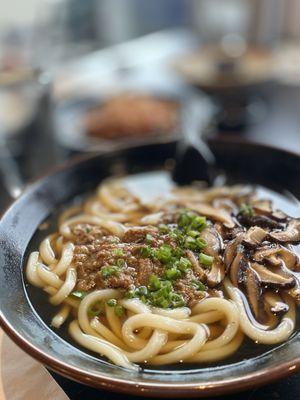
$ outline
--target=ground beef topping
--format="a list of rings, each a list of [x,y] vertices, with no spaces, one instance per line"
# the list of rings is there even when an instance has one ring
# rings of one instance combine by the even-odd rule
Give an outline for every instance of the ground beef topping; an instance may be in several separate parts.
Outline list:
[[[218,233],[213,231],[213,225],[194,213],[186,212],[177,216],[176,222],[170,220],[168,224],[162,224],[158,226],[128,227],[124,236],[120,239],[99,226],[92,226],[88,224],[79,224],[72,228],[75,246],[73,261],[77,269],[77,291],[88,292],[95,289],[114,288],[123,290],[125,297],[137,297],[146,303],[163,308],[172,308],[187,305],[192,306],[201,299],[209,295],[205,271],[211,267],[214,258],[209,250],[204,253],[207,243],[200,237],[202,236],[217,243],[209,243],[209,247],[217,252],[221,249]]]

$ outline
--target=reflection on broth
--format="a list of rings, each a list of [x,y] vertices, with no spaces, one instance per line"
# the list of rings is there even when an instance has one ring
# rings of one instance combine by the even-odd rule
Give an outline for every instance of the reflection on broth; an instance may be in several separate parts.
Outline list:
[[[195,368],[237,361],[255,356],[286,341],[296,330],[296,308],[300,298],[300,268],[299,259],[300,225],[298,205],[284,197],[261,187],[254,189],[245,185],[204,189],[200,187],[173,188],[165,175],[142,174],[123,180],[110,180],[100,185],[95,194],[86,199],[80,206],[71,207],[52,221],[49,230],[37,232],[26,267],[29,294],[38,312],[48,324],[67,340],[94,355],[100,355],[120,366],[136,369],[138,364],[157,369],[172,364],[172,368]],[[45,295],[40,295],[41,291],[46,292],[53,307],[46,306],[47,302]]]

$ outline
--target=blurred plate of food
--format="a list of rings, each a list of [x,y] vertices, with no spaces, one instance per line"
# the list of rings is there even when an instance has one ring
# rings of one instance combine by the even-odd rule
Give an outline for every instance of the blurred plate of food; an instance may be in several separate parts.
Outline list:
[[[57,105],[54,114],[55,129],[58,142],[64,147],[72,151],[107,151],[131,144],[164,143],[175,141],[180,135],[180,111],[187,94],[182,91],[159,89],[117,89],[97,95],[77,97]]]
[[[252,88],[270,81],[273,79],[271,72],[272,68],[272,54],[270,50],[262,47],[253,47],[255,46],[241,48],[239,52],[228,51],[231,50],[218,45],[205,45],[175,62],[174,66],[177,71],[186,81],[195,86],[199,87],[206,92],[212,93],[241,90]]]

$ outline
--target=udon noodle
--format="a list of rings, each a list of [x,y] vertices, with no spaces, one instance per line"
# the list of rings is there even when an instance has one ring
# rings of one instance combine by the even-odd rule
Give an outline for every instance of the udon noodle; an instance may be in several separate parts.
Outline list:
[[[300,299],[299,260],[293,247],[300,242],[300,221],[274,209],[271,200],[258,198],[254,191],[244,186],[224,187],[204,189],[195,187],[177,188],[170,195],[145,204],[122,185],[122,181],[112,180],[102,184],[94,195],[81,206],[71,207],[60,216],[57,231],[44,238],[38,250],[31,253],[26,266],[27,281],[49,293],[49,303],[60,308],[52,320],[52,327],[58,329],[65,323],[69,323],[68,332],[78,344],[122,367],[137,368],[137,364],[163,365],[178,363],[206,363],[223,359],[236,352],[246,336],[258,343],[272,345],[286,341],[295,329],[295,308]]]

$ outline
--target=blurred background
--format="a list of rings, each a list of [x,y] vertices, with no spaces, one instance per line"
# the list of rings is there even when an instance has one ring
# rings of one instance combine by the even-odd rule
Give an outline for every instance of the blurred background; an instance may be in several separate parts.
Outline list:
[[[180,111],[187,98],[197,97],[205,126],[199,134],[224,140],[240,140],[257,141],[300,152],[299,128],[300,124],[300,2],[296,0],[153,0],[44,0],[8,1],[0,0],[0,173],[2,189],[0,205],[5,206],[11,197],[18,197],[24,184],[42,174],[50,167],[75,154],[98,151],[103,152],[123,146],[154,141],[173,144],[180,138]]]

